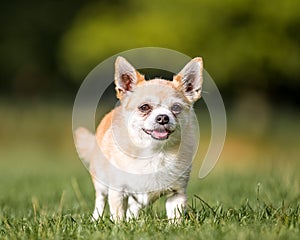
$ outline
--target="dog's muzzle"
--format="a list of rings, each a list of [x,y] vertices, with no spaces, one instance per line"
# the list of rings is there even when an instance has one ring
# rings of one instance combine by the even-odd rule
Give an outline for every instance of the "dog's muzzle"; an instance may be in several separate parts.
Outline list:
[[[158,140],[164,140],[168,139],[169,135],[173,132],[169,130],[163,127],[164,128],[160,128],[151,130],[143,129],[144,132],[150,135],[153,139]]]

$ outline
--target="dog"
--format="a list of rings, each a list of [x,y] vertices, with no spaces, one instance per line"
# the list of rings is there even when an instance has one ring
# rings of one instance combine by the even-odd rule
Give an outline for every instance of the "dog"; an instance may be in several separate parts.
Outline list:
[[[185,208],[187,200],[186,191],[190,175],[191,165],[196,147],[196,122],[193,108],[193,104],[201,97],[203,78],[203,58],[197,57],[188,62],[178,74],[174,76],[172,81],[157,78],[148,80],[140,73],[124,58],[120,56],[115,60],[115,83],[116,95],[119,100],[120,104],[104,117],[98,126],[95,134],[82,127],[75,130],[74,135],[75,143],[79,156],[85,161],[89,163],[89,169],[94,185],[96,198],[93,219],[96,220],[103,215],[106,202],[109,204],[111,220],[122,220],[138,217],[139,210],[153,202],[163,195],[166,195],[166,210],[167,218],[173,220],[180,219]]]

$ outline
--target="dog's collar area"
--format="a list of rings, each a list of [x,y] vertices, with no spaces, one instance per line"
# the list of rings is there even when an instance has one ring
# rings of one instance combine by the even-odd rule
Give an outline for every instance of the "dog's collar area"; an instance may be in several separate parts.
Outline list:
[[[152,137],[153,139],[158,140],[164,140],[168,139],[169,135],[173,132],[167,129],[157,129],[151,130],[143,129],[144,132]]]

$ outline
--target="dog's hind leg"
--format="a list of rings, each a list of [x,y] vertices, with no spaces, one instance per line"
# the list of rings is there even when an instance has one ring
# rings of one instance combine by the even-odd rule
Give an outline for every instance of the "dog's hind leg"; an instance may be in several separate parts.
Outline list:
[[[128,207],[126,213],[126,219],[129,220],[132,218],[137,218],[139,213],[139,211],[142,207],[142,204],[137,201],[137,200],[133,198],[135,197],[129,196],[128,201]]]
[[[124,193],[122,191],[118,191],[110,189],[109,188],[108,196],[108,200],[110,211],[111,219],[114,221],[124,220],[125,211],[125,207],[127,203],[126,204],[127,197],[124,197]]]

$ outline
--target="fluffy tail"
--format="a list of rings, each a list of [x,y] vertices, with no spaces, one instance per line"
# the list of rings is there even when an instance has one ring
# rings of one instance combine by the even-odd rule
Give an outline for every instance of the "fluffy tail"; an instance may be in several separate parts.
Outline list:
[[[89,165],[95,155],[95,150],[97,147],[97,143],[95,135],[85,128],[81,127],[74,131],[74,136],[76,148],[80,158],[86,163]]]

